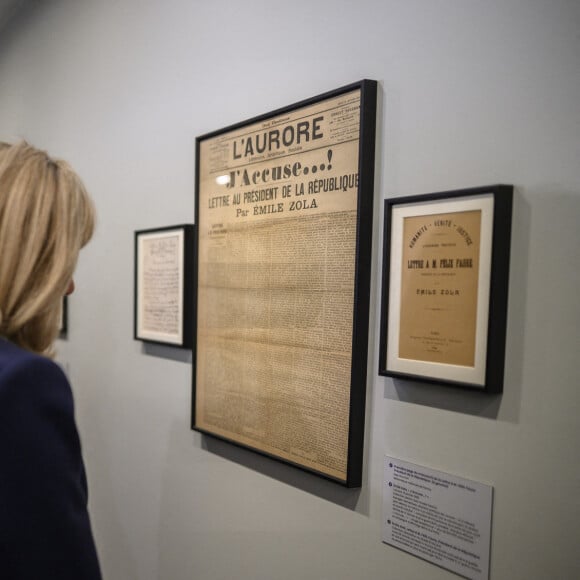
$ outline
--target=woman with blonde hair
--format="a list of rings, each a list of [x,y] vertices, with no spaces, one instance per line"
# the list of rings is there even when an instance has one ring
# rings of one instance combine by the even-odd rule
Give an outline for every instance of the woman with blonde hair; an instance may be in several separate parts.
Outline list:
[[[65,162],[51,159],[46,153],[23,142],[13,145],[0,142],[0,576],[6,580],[36,580],[42,578],[58,580],[97,580],[101,578],[87,507],[87,487],[78,433],[76,428],[71,388],[62,370],[51,358],[53,343],[59,331],[63,296],[74,289],[73,275],[80,249],[91,239],[94,226],[93,205],[80,179]]]

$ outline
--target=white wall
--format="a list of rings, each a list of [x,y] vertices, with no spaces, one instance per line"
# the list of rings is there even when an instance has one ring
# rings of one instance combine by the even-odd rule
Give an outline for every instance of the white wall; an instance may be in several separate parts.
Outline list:
[[[69,340],[59,342],[60,356],[72,378],[89,477],[93,523],[107,580],[259,580],[444,579],[454,575],[380,543],[382,458],[388,454],[495,486],[491,571],[492,579],[570,579],[579,576],[580,465],[578,459],[580,399],[579,349],[580,99],[580,4],[573,0],[295,0],[291,3],[274,0],[120,0],[31,2],[0,34],[0,139],[24,137],[73,163],[95,196],[100,218],[97,236],[83,254],[71,303]],[[354,492],[281,464],[201,437],[189,430],[191,356],[168,348],[147,348],[132,339],[133,301],[133,230],[194,221],[194,137],[363,78],[378,79],[380,86],[365,475],[362,489]],[[517,189],[513,230],[505,394],[500,397],[483,397],[466,392],[394,381],[377,376],[383,198],[495,183],[513,183]]]

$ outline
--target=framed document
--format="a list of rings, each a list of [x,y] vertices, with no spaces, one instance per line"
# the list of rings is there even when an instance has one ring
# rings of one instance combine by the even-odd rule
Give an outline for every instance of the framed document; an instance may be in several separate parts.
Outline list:
[[[363,454],[373,196],[376,82],[365,80],[197,138],[197,168],[196,201],[197,231],[195,283],[197,292],[195,323],[192,428],[352,487],[360,486]]]
[[[138,340],[171,345],[179,347],[190,348],[192,343],[192,263],[194,236],[194,225],[179,225],[169,227],[135,231],[135,293],[134,338]]]
[[[506,184],[386,200],[379,375],[455,385],[491,393],[502,392],[503,384],[513,188]]]

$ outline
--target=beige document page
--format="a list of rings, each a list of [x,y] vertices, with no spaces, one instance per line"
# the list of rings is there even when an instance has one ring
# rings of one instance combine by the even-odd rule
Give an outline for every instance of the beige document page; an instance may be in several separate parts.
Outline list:
[[[399,351],[400,358],[473,367],[475,360],[475,352],[481,219],[481,210],[469,211],[404,218]]]

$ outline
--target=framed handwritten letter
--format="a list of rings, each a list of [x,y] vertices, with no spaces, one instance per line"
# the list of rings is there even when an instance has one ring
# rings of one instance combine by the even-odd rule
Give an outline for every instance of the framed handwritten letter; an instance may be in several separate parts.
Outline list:
[[[192,262],[194,238],[194,225],[178,225],[170,227],[135,231],[135,295],[134,338],[138,340],[171,345],[190,349],[192,341]]]
[[[503,385],[513,187],[506,184],[391,199],[385,202],[384,248],[380,359],[379,374],[388,376],[460,386],[491,393],[502,392]]]
[[[351,487],[360,486],[363,454],[372,228],[376,82],[365,80],[197,138],[197,244],[196,275],[197,303],[195,322],[192,428],[258,452]]]

